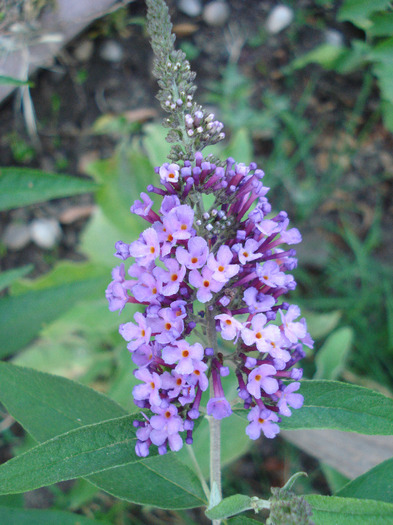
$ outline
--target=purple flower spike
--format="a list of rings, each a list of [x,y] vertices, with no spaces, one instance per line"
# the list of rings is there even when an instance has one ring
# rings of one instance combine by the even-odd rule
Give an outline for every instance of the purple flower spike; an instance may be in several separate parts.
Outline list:
[[[261,184],[263,173],[254,163],[247,165],[228,158],[224,167],[217,166],[197,151],[195,158],[166,163],[155,169],[156,177],[161,180],[162,189],[150,184],[146,190],[160,200],[155,213],[152,199],[144,192],[130,209],[151,224],[131,244],[117,241],[115,256],[124,261],[133,258],[127,269],[123,263],[112,270],[112,280],[105,292],[110,310],[122,312],[129,303],[138,303],[142,310],[135,313],[133,321],[125,322],[118,327],[136,366],[135,376],[139,383],[132,389],[135,405],[153,416],[135,422],[137,440],[135,448],[137,456],[148,457],[151,445],[161,454],[179,450],[185,442],[191,445],[194,423],[204,412],[217,419],[228,417],[232,412],[230,400],[226,397],[220,380],[233,372],[230,363],[235,363],[239,397],[249,412],[246,433],[253,440],[262,434],[271,439],[279,433],[280,416],[290,417],[292,409],[300,408],[303,403],[299,382],[284,384],[284,380],[299,381],[303,369],[294,367],[305,355],[303,344],[312,347],[313,343],[298,307],[285,301],[284,295],[295,288],[296,282],[289,272],[297,266],[294,250],[289,247],[301,241],[299,230],[290,227],[286,211],[270,216],[272,208],[266,196],[269,189]],[[192,101],[176,95],[171,104],[187,107],[184,123],[189,136],[205,140],[205,132],[221,134],[222,123],[198,110],[194,111]],[[214,337],[233,342],[224,353],[219,352]],[[209,381],[212,387],[212,395],[205,408],[200,407],[203,392],[209,391]],[[200,334],[207,334],[209,347],[205,348],[197,340]],[[204,193],[209,199],[201,199]]]

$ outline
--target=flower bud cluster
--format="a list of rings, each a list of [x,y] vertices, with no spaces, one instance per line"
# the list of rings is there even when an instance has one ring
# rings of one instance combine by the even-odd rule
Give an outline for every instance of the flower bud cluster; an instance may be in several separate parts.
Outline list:
[[[282,248],[302,241],[296,228],[288,229],[289,221],[285,211],[271,217],[271,207],[266,197],[269,188],[262,185],[263,172],[253,162],[248,166],[227,158],[225,167],[217,166],[196,153],[195,158],[178,164],[166,163],[155,170],[163,187],[151,185],[131,207],[132,212],[143,217],[150,224],[137,240],[128,244],[118,240],[115,255],[123,261],[134,259],[126,273],[124,262],[112,271],[113,280],[106,290],[110,311],[122,310],[128,302],[142,304],[145,311],[136,313],[133,320],[120,325],[120,332],[137,367],[135,375],[141,382],[133,390],[134,402],[143,410],[144,420],[135,422],[137,439],[136,454],[147,457],[151,444],[157,446],[160,454],[181,448],[184,440],[192,444],[194,422],[203,412],[219,420],[230,415],[232,408],[222,386],[221,378],[234,373],[237,379],[239,398],[249,412],[246,432],[251,439],[257,439],[262,432],[269,439],[278,434],[280,419],[291,415],[291,407],[296,409],[302,407],[303,397],[298,391],[303,370],[294,366],[304,355],[303,344],[312,347],[313,343],[298,307],[282,301],[282,296],[296,286],[293,276],[287,273],[296,267],[295,250]],[[202,394],[208,389],[210,380],[212,394],[205,409],[201,405]],[[208,210],[204,208],[204,195],[214,194],[216,200]],[[154,193],[162,199],[157,212],[153,210],[153,201],[147,193]],[[195,114],[186,125],[191,129],[203,115]],[[222,342],[218,350],[217,336],[228,343]]]

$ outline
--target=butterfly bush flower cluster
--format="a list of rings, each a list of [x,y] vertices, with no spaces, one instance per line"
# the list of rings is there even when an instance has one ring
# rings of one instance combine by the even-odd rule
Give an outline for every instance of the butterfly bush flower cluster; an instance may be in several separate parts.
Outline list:
[[[128,303],[138,303],[143,311],[135,313],[133,319],[121,325],[119,330],[137,367],[135,375],[140,382],[133,390],[134,400],[145,418],[135,422],[137,440],[136,451],[138,456],[147,457],[151,445],[156,445],[160,454],[179,450],[184,442],[192,444],[195,421],[204,413],[218,420],[232,415],[233,400],[227,400],[221,379],[232,373],[237,379],[239,401],[248,412],[247,435],[254,440],[262,434],[271,439],[279,433],[279,422],[303,405],[303,396],[298,392],[303,370],[295,366],[304,355],[303,345],[313,346],[299,308],[284,301],[282,296],[295,288],[296,282],[289,272],[296,267],[295,250],[290,247],[302,241],[299,231],[290,227],[286,212],[274,214],[266,196],[269,189],[262,184],[264,173],[253,162],[248,166],[228,158],[224,166],[217,166],[197,152],[192,159],[164,164],[155,170],[162,187],[149,185],[131,207],[131,212],[144,218],[149,226],[130,244],[118,240],[115,255],[123,262],[112,271],[113,280],[106,290],[110,311],[123,310]],[[204,408],[201,395],[210,388],[210,397]]]

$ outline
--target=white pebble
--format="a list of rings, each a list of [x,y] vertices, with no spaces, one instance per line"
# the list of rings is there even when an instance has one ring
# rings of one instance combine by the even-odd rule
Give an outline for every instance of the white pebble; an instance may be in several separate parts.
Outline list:
[[[227,21],[230,14],[230,10],[228,6],[225,2],[221,0],[217,0],[210,3],[204,8],[203,13],[203,18],[205,22],[209,25],[214,26],[220,26],[224,25]]]
[[[86,62],[92,57],[94,50],[94,44],[92,40],[85,40],[79,44],[78,47],[76,47],[74,51],[74,55],[77,60],[81,62]]]
[[[200,15],[202,11],[202,6],[200,1],[198,0],[180,0],[178,6],[180,11],[182,11],[182,12],[190,17],[196,17]]]
[[[31,238],[35,244],[44,249],[49,249],[53,248],[61,237],[62,233],[59,223],[56,219],[49,219],[43,218],[33,220],[30,225],[30,232]]]
[[[117,63],[121,61],[123,57],[123,49],[121,45],[117,42],[113,40],[106,40],[100,49],[100,57],[104,60],[109,61],[107,62]]]
[[[341,47],[344,46],[344,37],[342,33],[341,32],[334,29],[327,29],[325,33],[325,39],[326,43],[337,47]]]
[[[269,14],[266,23],[266,29],[270,34],[274,34],[278,33],[290,25],[294,17],[294,11],[289,7],[285,5],[280,5],[273,8]]]
[[[11,223],[6,226],[3,236],[3,241],[6,247],[12,250],[19,250],[25,247],[30,241],[30,233],[29,228],[26,224],[22,223]]]

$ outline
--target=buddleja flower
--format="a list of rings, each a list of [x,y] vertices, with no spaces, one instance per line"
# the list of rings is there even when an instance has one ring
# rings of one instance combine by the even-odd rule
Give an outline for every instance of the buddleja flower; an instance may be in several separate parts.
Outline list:
[[[281,419],[302,406],[303,398],[298,391],[303,371],[295,366],[304,355],[303,344],[312,347],[312,341],[298,307],[283,301],[283,296],[297,285],[289,272],[296,267],[295,249],[285,247],[302,241],[297,229],[290,227],[286,212],[273,215],[266,195],[269,189],[262,184],[264,173],[253,163],[247,166],[228,157],[223,167],[212,163],[198,152],[194,157],[156,168],[157,181],[162,187],[151,185],[131,207],[131,211],[146,219],[148,226],[132,243],[117,241],[115,255],[124,262],[113,271],[113,279],[106,292],[110,310],[123,310],[128,302],[141,304],[141,311],[135,314],[134,319],[120,325],[120,332],[137,367],[135,375],[140,382],[133,390],[134,400],[144,415],[144,420],[135,422],[137,439],[136,454],[147,457],[151,445],[157,446],[160,454],[181,448],[184,442],[191,444],[195,419],[206,413],[217,420],[231,416],[233,400],[226,398],[221,379],[229,374],[236,376],[239,400],[249,412],[246,433],[253,440],[262,434],[271,439],[278,434]],[[201,406],[202,395],[208,388],[210,378],[212,395],[206,407]],[[205,209],[204,195],[214,195],[214,204]],[[150,195],[156,196],[156,213]],[[130,263],[126,273],[125,264],[128,259]]]

